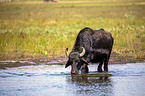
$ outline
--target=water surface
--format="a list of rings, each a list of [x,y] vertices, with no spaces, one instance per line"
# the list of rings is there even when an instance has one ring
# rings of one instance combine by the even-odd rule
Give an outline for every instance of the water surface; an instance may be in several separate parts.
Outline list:
[[[27,66],[12,68],[7,68],[6,70],[0,69],[0,96],[145,96],[145,90],[144,92],[145,86],[145,63],[130,63],[128,64],[110,64],[109,66],[109,70],[108,74],[112,74],[112,76],[106,77],[100,77],[93,75],[94,76],[87,75],[89,76],[77,75],[71,75],[70,73],[71,67],[70,67],[66,69],[65,70],[64,65],[37,65]],[[97,63],[93,65],[89,65],[89,69],[90,73],[97,73],[96,71],[97,67]]]

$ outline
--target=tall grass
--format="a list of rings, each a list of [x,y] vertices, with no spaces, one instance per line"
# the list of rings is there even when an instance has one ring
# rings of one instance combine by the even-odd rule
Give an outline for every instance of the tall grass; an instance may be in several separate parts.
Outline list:
[[[122,5],[122,3],[110,3],[109,5],[105,3],[98,3],[82,4],[84,3],[78,4],[24,4],[2,3],[0,5],[0,45],[0,55],[7,54],[10,56],[15,53],[19,53],[18,58],[39,57],[40,55],[46,57],[64,57],[64,51],[66,47],[72,48],[76,37],[78,33],[82,28],[86,27],[90,27],[94,29],[104,28],[106,31],[111,32],[114,38],[114,44],[113,51],[120,54],[124,55],[131,56],[138,58],[144,58],[145,48],[145,15],[144,11],[145,5],[137,5],[134,0],[134,3],[128,3],[128,5]]]

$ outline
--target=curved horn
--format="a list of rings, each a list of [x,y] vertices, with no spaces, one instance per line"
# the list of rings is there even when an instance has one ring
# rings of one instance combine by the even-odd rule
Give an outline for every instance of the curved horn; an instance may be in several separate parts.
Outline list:
[[[86,48],[82,47],[83,50],[81,54],[80,52],[80,57],[84,56],[85,54],[85,49]]]
[[[66,48],[65,53],[67,57],[69,57],[68,48]]]

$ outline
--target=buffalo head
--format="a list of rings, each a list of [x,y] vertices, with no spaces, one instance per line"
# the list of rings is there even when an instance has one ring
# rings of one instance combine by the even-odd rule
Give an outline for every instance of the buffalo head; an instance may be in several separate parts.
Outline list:
[[[82,58],[85,54],[85,49],[86,48],[82,47],[83,51],[81,53],[77,52],[72,52],[69,54],[68,52],[68,48],[66,48],[66,52],[65,50],[66,55],[69,59],[66,64],[65,67],[66,68],[71,65],[71,74],[78,74],[79,71],[82,65],[85,63],[87,64],[87,62]]]

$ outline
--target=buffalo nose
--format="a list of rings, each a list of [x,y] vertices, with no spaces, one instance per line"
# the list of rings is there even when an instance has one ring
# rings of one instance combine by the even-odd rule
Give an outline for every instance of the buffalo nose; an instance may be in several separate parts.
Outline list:
[[[77,71],[73,71],[70,73],[74,74],[77,74]]]

